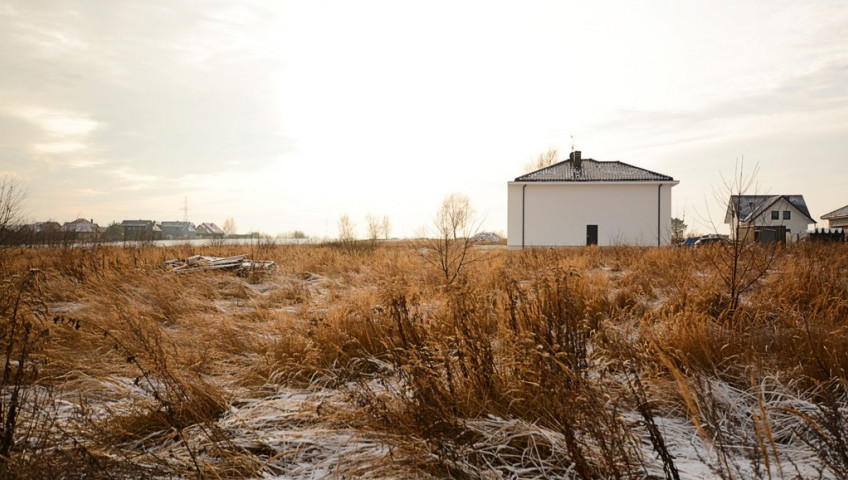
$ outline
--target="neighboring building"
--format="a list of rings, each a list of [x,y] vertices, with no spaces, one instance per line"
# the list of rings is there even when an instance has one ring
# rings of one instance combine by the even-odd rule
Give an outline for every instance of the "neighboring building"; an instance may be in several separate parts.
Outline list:
[[[152,220],[123,220],[121,224],[124,241],[147,241],[158,240],[161,238],[162,234],[161,228]]]
[[[7,225],[4,227],[0,227],[0,243],[22,245],[28,244],[33,245],[41,245],[59,243],[63,237],[61,224],[54,221],[47,221],[21,225]]]
[[[31,234],[32,235],[31,242],[37,244],[52,244],[57,242],[61,239],[62,233],[62,225],[55,221],[46,221],[44,222],[38,222],[28,226]]]
[[[225,232],[215,224],[210,222],[208,223],[202,223],[196,227],[196,233],[198,236],[210,238],[222,238],[225,236]]]
[[[58,222],[52,221],[47,221],[45,222],[37,222],[29,226],[30,230],[34,233],[53,234],[57,234],[61,232],[62,226]]]
[[[86,242],[97,241],[104,230],[92,220],[88,220],[80,218],[73,221],[64,223],[61,228],[62,234],[65,240]]]
[[[841,208],[821,216],[821,220],[827,220],[828,224],[828,228],[844,228],[848,227],[848,205]]]
[[[519,177],[508,183],[508,246],[517,246],[638,245],[671,245],[671,189],[680,182],[668,176],[616,161],[600,161],[582,158],[580,150],[571,153],[569,159]]]
[[[195,226],[191,223],[186,221],[165,221],[160,223],[161,233],[161,239],[188,239],[195,238],[196,234]]]
[[[784,242],[788,239],[797,241],[801,232],[805,232],[810,224],[814,224],[816,220],[812,218],[802,195],[732,195],[729,200],[724,223],[729,225],[732,239],[759,241],[767,243],[775,241]]]

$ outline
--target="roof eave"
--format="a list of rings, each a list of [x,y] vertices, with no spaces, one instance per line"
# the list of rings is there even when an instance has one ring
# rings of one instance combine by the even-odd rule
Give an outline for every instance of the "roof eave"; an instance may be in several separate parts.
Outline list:
[[[658,184],[675,186],[679,184],[681,181],[670,179],[672,180],[524,180],[516,179],[513,181],[509,181],[508,184],[637,184]]]

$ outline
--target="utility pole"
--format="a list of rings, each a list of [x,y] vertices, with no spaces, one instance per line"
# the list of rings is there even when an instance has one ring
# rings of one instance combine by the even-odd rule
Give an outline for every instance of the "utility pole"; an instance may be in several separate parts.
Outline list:
[[[187,195],[186,197],[185,195],[182,209],[183,211],[183,221],[187,222],[188,220],[188,208]]]

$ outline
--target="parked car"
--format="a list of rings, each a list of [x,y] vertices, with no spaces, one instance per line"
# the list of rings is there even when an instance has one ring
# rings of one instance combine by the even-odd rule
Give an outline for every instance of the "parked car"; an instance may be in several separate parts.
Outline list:
[[[699,238],[700,237],[688,237],[681,243],[678,245],[685,247],[693,247]]]
[[[693,246],[697,248],[708,245],[712,245],[722,243],[729,243],[729,239],[725,235],[715,234],[708,234],[700,237],[695,241]]]

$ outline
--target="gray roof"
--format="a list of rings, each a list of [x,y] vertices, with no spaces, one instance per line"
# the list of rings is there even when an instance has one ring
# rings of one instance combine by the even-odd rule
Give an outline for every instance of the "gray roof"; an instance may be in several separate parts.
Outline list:
[[[769,208],[781,199],[784,199],[796,208],[809,219],[811,224],[815,222],[809,211],[802,195],[732,195],[727,207],[725,223],[731,223],[731,209],[735,205],[740,222],[749,222],[766,212]]]
[[[205,222],[195,228],[198,230],[203,230],[205,233],[217,235],[223,235],[226,233],[215,224],[211,222]]]
[[[833,211],[821,216],[822,219],[834,219],[848,216],[848,205]]]
[[[68,232],[83,233],[95,233],[99,230],[99,226],[91,221],[84,219],[77,219],[71,222],[67,222],[62,225],[62,231]]]
[[[618,161],[599,161],[592,159],[583,159],[580,169],[574,166],[573,160],[569,159],[516,178],[516,182],[562,182],[644,182],[675,181],[672,177],[637,167]]]
[[[161,228],[178,228],[183,229],[194,230],[195,228],[193,224],[187,221],[162,221],[160,224]]]
[[[52,221],[47,221],[43,222],[37,222],[31,225],[32,230],[36,232],[53,232],[61,230],[61,226],[58,222]]]
[[[151,228],[155,223],[151,220],[123,220],[121,224],[123,228],[124,227],[136,227]]]

